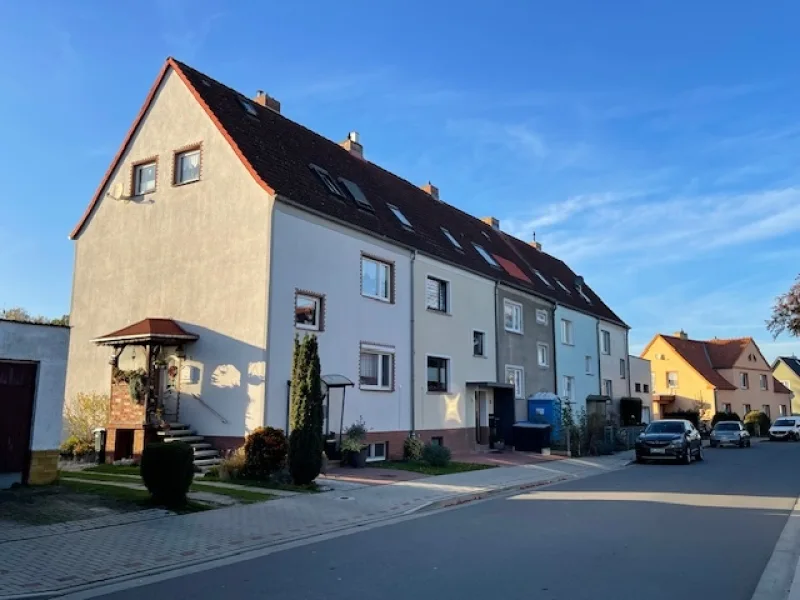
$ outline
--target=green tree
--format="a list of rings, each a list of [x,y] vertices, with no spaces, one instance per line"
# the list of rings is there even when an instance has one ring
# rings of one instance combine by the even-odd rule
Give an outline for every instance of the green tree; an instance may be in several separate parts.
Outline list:
[[[307,336],[301,341],[295,337],[291,390],[291,431],[289,441],[289,468],[293,481],[300,485],[310,483],[319,475],[322,463],[323,441],[322,429],[323,419],[323,407],[320,374],[320,363],[316,336]]]
[[[777,297],[773,306],[771,317],[766,324],[768,329],[776,339],[782,333],[786,331],[791,335],[796,337],[800,335],[800,275],[787,292]]]
[[[53,319],[39,315],[40,316],[33,316],[28,311],[21,307],[13,307],[9,309],[0,309],[0,319],[38,324],[69,325],[69,315],[66,314],[61,317]]]

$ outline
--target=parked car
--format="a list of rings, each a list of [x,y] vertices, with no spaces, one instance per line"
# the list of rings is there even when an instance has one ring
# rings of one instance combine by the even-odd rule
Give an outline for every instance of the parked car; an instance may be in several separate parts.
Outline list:
[[[689,465],[694,460],[703,460],[702,440],[700,434],[690,421],[679,419],[666,419],[650,423],[646,429],[639,437],[636,442],[636,459],[639,463],[654,460],[677,460]]]
[[[727,444],[735,445],[739,447],[751,447],[750,434],[742,424],[738,421],[721,421],[716,424],[710,435],[710,446],[715,447]]]
[[[800,440],[800,417],[796,418],[779,418],[773,423],[769,430],[769,439],[773,441],[786,440],[796,441]]]

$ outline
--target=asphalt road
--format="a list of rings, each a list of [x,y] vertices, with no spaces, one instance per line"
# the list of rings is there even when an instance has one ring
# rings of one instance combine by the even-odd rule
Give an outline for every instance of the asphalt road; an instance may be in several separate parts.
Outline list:
[[[688,465],[636,465],[617,471],[512,497],[498,498],[268,555],[264,557],[103,596],[112,600],[252,599],[272,598],[286,600],[377,598],[383,599],[436,598],[597,600],[639,598],[650,600],[704,599],[750,600],[800,491],[797,465],[800,458],[800,443],[763,443],[748,449],[707,449],[705,462]]]

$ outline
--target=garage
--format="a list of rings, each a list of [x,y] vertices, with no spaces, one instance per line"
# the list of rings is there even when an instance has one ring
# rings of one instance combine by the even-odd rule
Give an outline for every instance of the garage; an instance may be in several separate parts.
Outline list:
[[[22,483],[27,481],[34,408],[36,375],[37,369],[36,363],[0,362],[0,410],[3,417],[0,421],[0,478],[8,480],[3,487],[16,483]]]

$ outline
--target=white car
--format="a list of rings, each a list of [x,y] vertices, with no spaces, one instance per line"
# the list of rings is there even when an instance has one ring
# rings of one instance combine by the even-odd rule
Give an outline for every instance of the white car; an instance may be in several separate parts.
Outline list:
[[[769,430],[769,438],[774,441],[781,440],[787,440],[796,441],[800,440],[800,417],[795,417],[791,418],[787,417],[781,417],[773,423]]]

